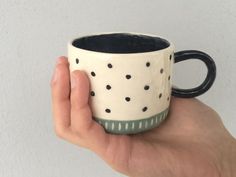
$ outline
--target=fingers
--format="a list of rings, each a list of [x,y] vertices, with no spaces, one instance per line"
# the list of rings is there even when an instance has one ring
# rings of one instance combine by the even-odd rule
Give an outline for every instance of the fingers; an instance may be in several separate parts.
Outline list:
[[[92,115],[89,104],[89,92],[90,88],[88,76],[83,72],[78,70],[70,73],[67,60],[65,57],[61,57],[58,61],[53,78],[51,82],[53,115],[57,134],[60,137],[74,144],[82,146],[90,149],[93,151],[106,161],[114,166],[116,165],[121,168],[123,166],[128,166],[126,163],[130,153],[131,141],[129,136],[119,136],[108,134],[105,132],[102,126],[93,120]]]
[[[108,144],[109,144],[109,139],[110,135],[105,133],[104,129],[97,123],[92,119],[92,113],[89,106],[88,102],[89,96],[89,80],[85,72],[79,71],[75,71],[71,73],[71,127],[74,132],[78,135],[80,139],[79,141],[80,145],[84,146],[94,151],[99,154],[103,154],[106,149]]]
[[[91,111],[88,104],[89,92],[89,82],[84,72],[80,71],[75,71],[71,73],[71,113],[72,129],[77,130],[79,130],[83,135],[82,131],[86,131],[91,127],[93,123]]]
[[[123,146],[123,144],[117,145],[117,136],[106,133],[100,124],[96,123],[92,118],[92,113],[90,109],[89,102],[89,80],[87,76],[84,72],[78,70],[71,73],[69,70],[67,58],[63,57],[60,57],[56,66],[55,71],[53,78],[51,82],[53,115],[55,124],[55,129],[58,136],[70,142],[90,149],[99,155],[103,158],[107,158],[107,154],[112,154],[113,151],[110,149],[115,149],[115,147]]]
[[[70,93],[70,77],[69,73],[68,62],[66,57],[62,57],[58,58],[57,62],[51,82],[52,105],[53,114],[55,130],[58,136],[63,137],[61,138],[66,138],[69,136],[70,118],[70,101],[69,97]]]

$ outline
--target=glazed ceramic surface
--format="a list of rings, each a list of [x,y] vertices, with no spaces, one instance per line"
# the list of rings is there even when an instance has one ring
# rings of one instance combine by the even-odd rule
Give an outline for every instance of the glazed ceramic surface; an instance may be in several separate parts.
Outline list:
[[[165,119],[168,113],[171,95],[172,75],[172,71],[174,60],[174,49],[173,44],[163,39],[156,36],[147,35],[152,38],[156,37],[162,46],[161,41],[167,44],[164,46],[155,48],[158,43],[152,46],[150,50],[145,45],[149,42],[142,39],[146,35],[131,33],[133,34],[126,33],[125,35],[131,36],[131,40],[124,38],[123,42],[114,42],[116,39],[96,41],[90,41],[87,38],[77,45],[75,40],[68,43],[68,56],[70,64],[70,71],[78,70],[82,70],[86,72],[90,81],[90,98],[89,103],[92,110],[93,118],[104,127],[107,132],[119,134],[129,134],[136,133],[148,130],[157,126]],[[137,40],[140,36],[141,42]],[[124,44],[124,48],[120,47]],[[130,47],[130,51],[126,48]],[[138,45],[145,47],[141,48]],[[99,36],[100,34],[93,36]]]
[[[70,70],[73,71],[78,69],[86,72],[89,77],[91,86],[90,95],[90,101],[93,117],[107,129],[107,131],[118,133],[136,133],[157,126],[160,122],[164,120],[167,114],[170,100],[173,57],[173,52],[174,50],[172,45],[164,49],[156,51],[139,53],[129,53],[125,54],[115,53],[108,53],[91,51],[75,47],[70,42],[68,55],[70,64]]]

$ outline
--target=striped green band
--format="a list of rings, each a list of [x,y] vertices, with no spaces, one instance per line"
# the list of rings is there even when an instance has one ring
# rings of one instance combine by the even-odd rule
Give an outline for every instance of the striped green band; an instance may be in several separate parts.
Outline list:
[[[166,117],[168,113],[169,109],[167,107],[167,109],[157,114],[147,118],[136,120],[131,120],[127,121],[121,120],[108,120],[95,117],[94,118],[98,123],[102,125],[107,132],[117,134],[133,134],[145,131],[153,128],[158,126]]]

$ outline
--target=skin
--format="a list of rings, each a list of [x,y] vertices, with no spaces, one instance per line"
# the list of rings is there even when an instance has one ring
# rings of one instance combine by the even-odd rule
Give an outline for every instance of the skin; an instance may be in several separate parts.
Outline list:
[[[202,176],[207,177],[231,177],[236,176],[236,141],[225,128],[218,114],[212,109],[203,103],[196,99],[184,99],[171,97],[170,112],[166,120],[158,127],[147,132],[134,135],[115,135],[106,133],[102,127],[92,119],[92,115],[89,103],[89,80],[85,72],[78,70],[70,73],[68,61],[66,57],[59,57],[55,69],[51,82],[52,104],[55,131],[58,136],[63,139],[78,146],[90,149],[98,155],[114,169],[119,172],[131,177],[198,177]]]

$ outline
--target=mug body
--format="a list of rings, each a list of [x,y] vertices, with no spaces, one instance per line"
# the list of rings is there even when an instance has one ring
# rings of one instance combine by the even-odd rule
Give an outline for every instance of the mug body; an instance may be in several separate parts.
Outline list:
[[[77,38],[68,43],[68,57],[70,65],[70,71],[79,70],[83,70],[88,76],[90,83],[90,89],[89,102],[94,120],[101,124],[107,132],[118,134],[132,134],[142,132],[158,126],[166,117],[168,113],[171,94],[172,82],[172,69],[174,61],[174,48],[172,44],[166,40],[158,36],[133,33],[101,33]]]

